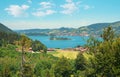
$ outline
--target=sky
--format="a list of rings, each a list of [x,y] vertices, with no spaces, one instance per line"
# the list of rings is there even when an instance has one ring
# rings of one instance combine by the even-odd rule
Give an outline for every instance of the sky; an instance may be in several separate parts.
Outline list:
[[[86,26],[95,23],[113,22],[120,21],[120,0],[0,0],[0,23],[1,23],[14,30],[31,29],[36,29],[55,28],[66,27],[73,28],[77,28],[82,26]]]

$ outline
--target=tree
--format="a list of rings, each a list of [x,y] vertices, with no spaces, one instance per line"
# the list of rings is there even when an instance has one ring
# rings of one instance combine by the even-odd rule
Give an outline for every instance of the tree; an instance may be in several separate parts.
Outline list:
[[[116,75],[116,76],[120,76],[120,37],[119,37],[116,39],[115,40],[112,45],[114,45],[111,47],[113,47],[115,55],[113,56],[115,56],[114,60],[115,60],[114,64],[115,68],[114,66],[114,71]]]
[[[45,52],[46,54],[47,50],[47,47],[39,41],[37,40],[36,40],[32,42],[32,47],[33,51],[40,51],[40,50]]]
[[[107,27],[109,28],[105,28],[102,34],[101,35],[102,39],[103,37],[103,41],[98,43],[94,42],[93,44],[88,44],[90,45],[94,45],[92,46],[88,46],[93,48],[90,48],[89,52],[97,51],[95,52],[97,53],[93,53],[94,55],[94,56],[91,60],[90,62],[93,69],[90,68],[92,67],[89,67],[86,68],[91,70],[87,72],[87,74],[88,72],[87,77],[118,77],[120,76],[119,72],[120,74],[119,70],[120,72],[120,61],[119,63],[120,59],[119,61],[120,57],[120,53],[119,55],[120,51],[120,44],[119,40],[120,41],[119,37],[116,38],[113,30],[112,27]],[[93,50],[94,49],[96,50]]]
[[[101,38],[102,37],[104,41],[112,40],[115,36],[112,26],[111,28],[110,26],[108,27],[103,30],[103,34],[101,34]]]
[[[25,77],[24,74],[24,69],[25,59],[24,54],[25,50],[24,52],[25,49],[30,47],[31,45],[31,40],[24,35],[21,35],[20,44],[22,48],[22,55],[21,60],[22,58],[21,67],[21,76],[24,77]]]
[[[34,72],[37,77],[42,77],[42,76],[45,72],[50,73],[46,70],[50,69],[49,70],[51,69],[51,65],[49,61],[40,61],[35,65]]]
[[[21,35],[20,44],[22,47],[22,49],[27,50],[31,47],[32,41],[31,39],[24,35]]]
[[[120,57],[120,44],[119,40],[120,42],[120,37],[115,38],[114,32],[112,28],[111,27],[107,27],[109,28],[104,29],[103,34],[101,35],[103,39],[104,40],[95,47],[96,49],[97,47],[97,52],[94,54],[95,58],[94,56],[94,61],[93,66],[94,64],[94,71],[95,69],[94,74],[94,76],[107,77],[118,77],[120,76],[119,72],[120,74],[119,70],[120,72],[120,61],[119,63],[120,59],[119,61]]]
[[[1,46],[5,47],[7,44],[13,44],[14,42],[15,41],[19,39],[20,37],[17,33],[13,33],[5,32],[0,32],[0,38]]]
[[[89,50],[94,53],[95,53],[97,49],[97,45],[98,47],[101,42],[101,40],[99,40],[99,39],[92,36],[90,36],[90,37],[87,41],[87,42],[86,46],[89,47]]]
[[[82,71],[86,69],[85,68],[86,64],[85,59],[82,53],[80,53],[76,56],[78,57],[75,59],[75,69],[78,70]]]
[[[72,73],[72,68],[70,67],[72,67],[69,61],[64,57],[62,57],[62,58],[58,60],[59,61],[55,64],[54,69],[54,71],[55,77],[70,77],[71,71]]]

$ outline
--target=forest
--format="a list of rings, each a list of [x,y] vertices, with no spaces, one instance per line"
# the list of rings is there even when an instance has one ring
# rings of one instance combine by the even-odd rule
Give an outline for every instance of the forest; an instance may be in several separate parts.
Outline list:
[[[32,40],[27,37],[28,36],[22,35],[17,35],[2,33],[1,31],[0,36],[1,34],[0,39],[3,39],[1,40],[0,41],[0,77],[120,77],[120,35],[115,33],[115,32],[112,27],[107,27],[109,28],[105,28],[100,36],[103,40],[101,41],[94,38],[96,37],[92,37],[87,40],[87,44],[85,46],[89,48],[90,49],[83,53],[91,55],[87,60],[84,56],[80,51],[76,59],[69,59],[65,57],[59,58],[47,53],[47,47],[40,42],[36,40]],[[25,51],[28,51],[31,46],[35,52],[41,52],[39,53],[30,53]],[[19,51],[15,50],[18,49]]]

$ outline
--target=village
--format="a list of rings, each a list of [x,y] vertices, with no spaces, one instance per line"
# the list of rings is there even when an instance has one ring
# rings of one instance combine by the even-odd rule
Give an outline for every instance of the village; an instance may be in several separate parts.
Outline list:
[[[80,46],[73,48],[66,48],[62,49],[58,48],[47,48],[47,52],[55,52],[59,50],[66,51],[72,52],[70,51],[79,52],[85,52],[89,50],[89,48]],[[44,51],[42,50],[38,51],[38,52],[33,51],[31,47],[29,49],[25,50],[25,51],[33,53],[40,53]],[[22,52],[21,51],[21,49],[17,48],[16,47],[16,51]]]
[[[78,46],[80,47],[70,48],[60,49],[52,48],[48,48],[47,50],[48,52],[52,52],[57,50],[70,51],[77,51],[84,52],[88,50],[88,48],[86,47]]]

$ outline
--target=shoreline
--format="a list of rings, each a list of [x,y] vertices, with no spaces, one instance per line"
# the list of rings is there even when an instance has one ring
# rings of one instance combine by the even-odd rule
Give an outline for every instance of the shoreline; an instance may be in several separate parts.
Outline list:
[[[83,52],[89,50],[89,48],[88,47],[84,47],[80,46],[80,47],[68,48],[48,48],[47,51],[48,52],[59,50],[70,51],[82,51]]]

